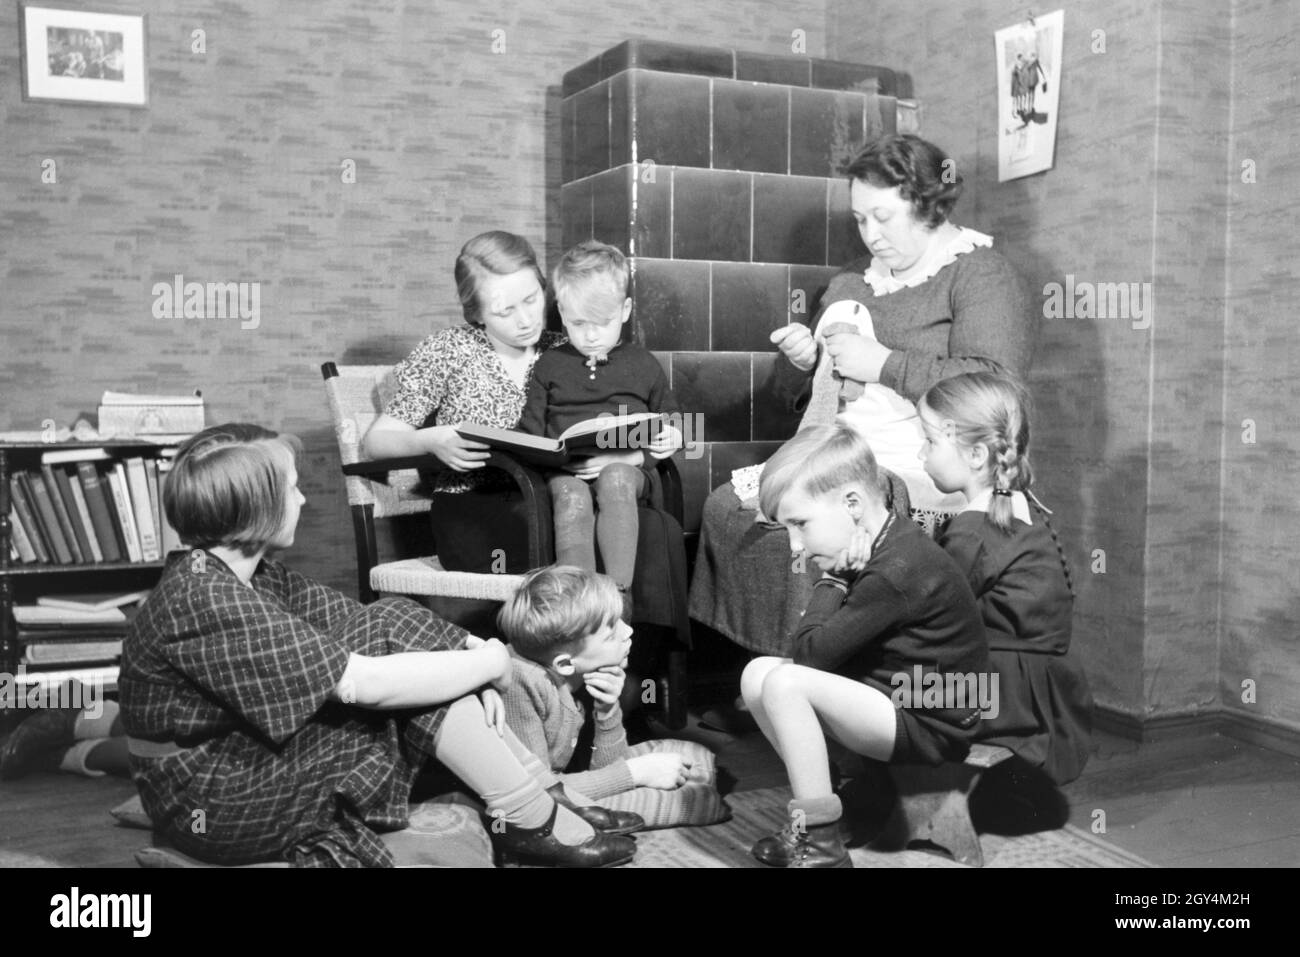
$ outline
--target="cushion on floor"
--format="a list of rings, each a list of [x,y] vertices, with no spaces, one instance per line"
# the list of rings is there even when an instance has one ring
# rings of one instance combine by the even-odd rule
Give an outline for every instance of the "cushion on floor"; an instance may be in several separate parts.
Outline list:
[[[481,823],[477,808],[437,799],[416,805],[410,809],[410,825],[404,830],[381,835],[399,867],[493,867],[493,854],[490,840]],[[154,845],[142,848],[135,853],[136,862],[143,868],[208,868],[221,866],[206,863],[156,841]],[[136,796],[113,809],[112,814],[122,825],[152,829],[148,817],[144,814],[140,799]],[[249,867],[288,867],[288,863],[272,861],[240,866]]]

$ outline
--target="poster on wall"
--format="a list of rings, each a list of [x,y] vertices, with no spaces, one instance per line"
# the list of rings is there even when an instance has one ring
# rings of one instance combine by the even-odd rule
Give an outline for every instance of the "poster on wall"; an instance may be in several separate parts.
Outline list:
[[[24,100],[128,105],[142,108],[147,102],[146,33],[147,17],[143,14],[101,13],[22,3],[20,7],[20,43]]]
[[[1053,166],[1059,104],[1064,12],[1059,10],[994,32],[997,71],[999,183],[1049,169]]]

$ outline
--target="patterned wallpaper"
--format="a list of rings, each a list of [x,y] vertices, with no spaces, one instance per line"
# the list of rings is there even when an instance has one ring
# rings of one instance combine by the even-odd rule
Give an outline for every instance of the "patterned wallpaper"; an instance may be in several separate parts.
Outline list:
[[[1300,730],[1300,590],[1294,551],[1300,536],[1300,431],[1296,424],[1300,401],[1300,351],[1294,312],[1300,291],[1300,154],[1295,146],[1300,123],[1300,73],[1293,43],[1300,32],[1300,9],[1284,0],[1240,0],[1234,4],[1233,119],[1226,171],[1228,184],[1228,298],[1223,343],[1226,357],[1223,460],[1222,652],[1220,682],[1223,704],[1236,715],[1264,717]],[[1256,701],[1246,701],[1245,681],[1256,683]],[[1255,442],[1247,442],[1253,424]]]
[[[1292,255],[1296,198],[1296,69],[1283,38],[1294,36],[1297,14],[1281,1],[1223,4],[1067,1],[1056,168],[1043,174],[998,184],[994,98],[993,32],[1024,17],[1024,6],[990,0],[929,3],[931,15],[884,21],[864,17],[858,4],[832,0],[828,14],[832,58],[887,61],[912,74],[926,134],[954,155],[968,186],[953,218],[993,234],[1039,290],[1072,274],[1079,280],[1152,283],[1156,306],[1150,330],[1119,319],[1046,321],[1031,380],[1037,406],[1033,452],[1040,492],[1056,514],[1078,575],[1075,640],[1100,704],[1136,719],[1193,714],[1222,705],[1240,713],[1300,728],[1294,688],[1297,678],[1295,577],[1281,549],[1300,532],[1295,494],[1296,430],[1286,424],[1295,404],[1295,348],[1286,344],[1296,276]],[[1253,157],[1262,178],[1254,185],[1240,184],[1241,160]],[[1259,686],[1255,703],[1240,702],[1245,678]],[[1247,418],[1258,424],[1255,445],[1241,441]]]
[[[628,0],[592,5],[581,0],[532,0],[488,7],[465,0],[325,0],[320,3],[96,0],[85,7],[107,12],[149,10],[150,103],[147,109],[22,102],[15,4],[0,4],[0,250],[4,294],[0,299],[0,428],[32,428],[48,417],[64,424],[96,407],[104,389],[147,391],[204,390],[210,423],[247,418],[302,435],[309,455],[302,478],[308,502],[291,560],[304,571],[350,591],[355,587],[352,537],[319,370],[322,360],[396,361],[431,330],[459,320],[450,271],[462,242],[486,228],[506,228],[527,235],[548,258],[560,252],[560,93],[564,72],[631,36],[784,54],[800,42],[809,56],[825,55],[825,7],[822,0],[740,0],[717,6],[671,0],[649,6]],[[260,283],[260,321],[255,329],[229,319],[154,319],[152,286],[179,274],[187,281]],[[54,159],[55,184],[40,179],[45,159]],[[204,30],[205,53],[193,53],[193,30]]]

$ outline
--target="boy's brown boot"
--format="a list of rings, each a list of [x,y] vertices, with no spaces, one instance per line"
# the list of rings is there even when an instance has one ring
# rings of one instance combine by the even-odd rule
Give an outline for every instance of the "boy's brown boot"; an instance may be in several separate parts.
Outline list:
[[[808,827],[798,838],[791,862],[785,866],[791,868],[853,868],[854,866],[845,846],[839,820],[825,824]]]
[[[845,847],[840,827],[842,805],[838,796],[832,795],[828,797],[789,801],[787,824],[778,832],[757,842],[750,853],[762,863],[776,867],[853,867]]]

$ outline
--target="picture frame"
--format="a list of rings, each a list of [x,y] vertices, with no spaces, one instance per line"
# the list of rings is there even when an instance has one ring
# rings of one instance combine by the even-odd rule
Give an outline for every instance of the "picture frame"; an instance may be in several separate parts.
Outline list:
[[[1064,10],[1058,10],[994,32],[997,76],[998,156],[999,182],[1004,182],[1047,170],[1053,167],[1059,110],[1064,21]]]
[[[23,100],[33,102],[62,102],[86,104],[109,104],[143,108],[148,103],[147,16],[143,14],[102,13],[24,2],[19,2],[19,30]]]

